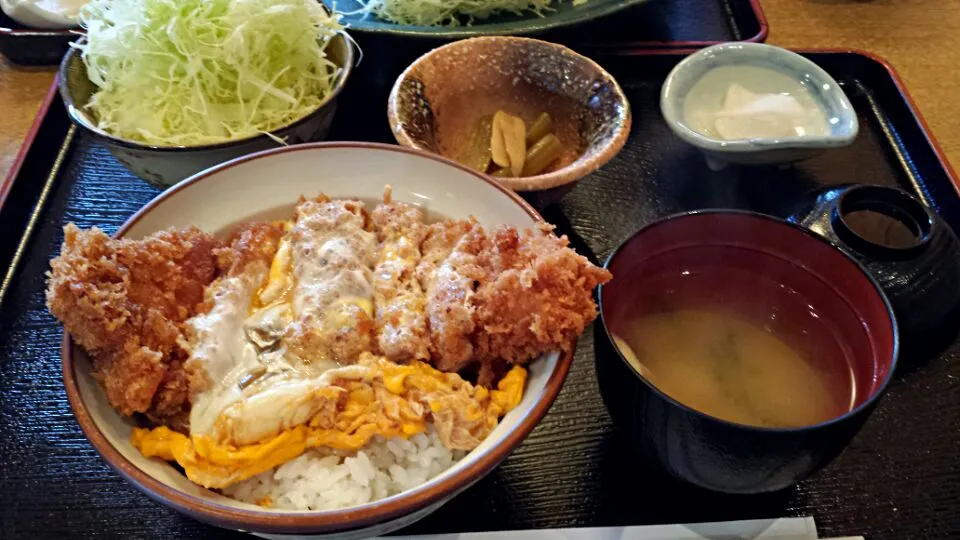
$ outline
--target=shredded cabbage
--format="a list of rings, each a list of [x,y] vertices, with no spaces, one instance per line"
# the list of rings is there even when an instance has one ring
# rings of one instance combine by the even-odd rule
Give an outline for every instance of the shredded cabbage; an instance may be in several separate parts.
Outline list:
[[[441,25],[456,26],[461,25],[461,18],[465,18],[469,24],[476,19],[485,19],[498,13],[507,12],[516,14],[531,13],[541,16],[547,11],[551,11],[554,0],[357,0],[365,7],[359,13],[369,13],[392,23],[420,26],[437,26]],[[576,6],[588,0],[573,0]]]
[[[91,0],[80,10],[80,23],[87,31],[87,43],[80,46],[89,78],[98,88],[87,105],[103,129],[114,136],[160,146],[198,145],[222,142],[263,133],[288,125],[315,110],[331,92],[340,70],[326,55],[327,44],[343,28],[317,0]]]

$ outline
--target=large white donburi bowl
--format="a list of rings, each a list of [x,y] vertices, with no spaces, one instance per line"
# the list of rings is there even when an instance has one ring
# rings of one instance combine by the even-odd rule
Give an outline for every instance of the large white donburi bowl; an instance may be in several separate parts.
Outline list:
[[[434,216],[455,218],[473,215],[486,227],[508,224],[527,228],[542,220],[535,210],[513,193],[493,181],[439,157],[395,146],[360,143],[318,143],[283,148],[246,156],[204,171],[161,194],[122,226],[116,236],[139,238],[165,228],[195,225],[208,232],[222,232],[241,221],[290,216],[298,196],[314,196],[322,192],[333,198],[359,198],[374,202],[381,198],[385,183],[393,186],[393,199],[424,206]],[[373,503],[338,511],[300,512],[267,509],[233,500],[191,483],[182,473],[166,462],[142,457],[129,441],[133,422],[116,414],[90,374],[92,364],[66,334],[63,345],[63,377],[69,400],[83,432],[108,464],[151,498],[192,517],[218,526],[266,535],[310,535],[317,538],[357,539],[375,536],[403,527],[426,515],[491,471],[518,445],[544,415],[558,393],[572,361],[572,355],[547,354],[532,363],[524,399],[478,448],[445,473],[417,488]]]

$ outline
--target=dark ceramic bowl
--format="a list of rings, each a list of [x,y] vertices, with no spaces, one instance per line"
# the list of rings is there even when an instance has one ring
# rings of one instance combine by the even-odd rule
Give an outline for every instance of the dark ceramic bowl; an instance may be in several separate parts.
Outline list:
[[[245,155],[282,146],[273,137],[263,134],[212,144],[188,146],[156,146],[115,136],[98,127],[97,118],[85,107],[97,88],[89,79],[79,50],[71,47],[61,62],[58,74],[59,91],[71,120],[80,129],[87,132],[103,143],[114,157],[139,177],[161,188],[169,187],[203,170]],[[344,87],[354,65],[354,47],[346,33],[342,32],[331,39],[327,49],[330,60],[340,68],[340,72],[329,95],[314,110],[298,120],[271,131],[274,136],[283,139],[289,144],[318,141],[326,137],[335,113],[337,97]]]
[[[520,178],[495,178],[502,184],[519,193],[536,207],[543,207],[557,201],[572,189],[578,181],[609,161],[622,149],[630,132],[631,118],[628,102],[621,88],[611,75],[593,61],[561,45],[538,40],[515,37],[484,37],[459,41],[435,49],[419,58],[397,79],[388,100],[388,119],[398,144],[454,158],[471,142],[479,120],[500,110],[522,117],[529,123],[544,111],[553,118],[552,132],[562,141],[563,154],[542,174]]]
[[[788,487],[816,472],[840,452],[866,421],[894,371],[898,352],[897,327],[888,301],[874,280],[856,262],[818,236],[794,224],[760,214],[731,211],[706,211],[673,216],[647,226],[621,245],[604,265],[615,275],[613,281],[599,288],[602,324],[606,338],[597,339],[597,372],[603,398],[616,424],[647,462],[658,463],[672,476],[710,490],[732,493],[770,492]],[[847,374],[846,384],[832,390],[848,399],[850,391],[849,373],[853,374],[852,410],[821,424],[797,428],[761,428],[725,421],[694,410],[664,394],[638,372],[613,345],[610,337],[635,317],[687,308],[732,312],[780,337],[820,370]]]

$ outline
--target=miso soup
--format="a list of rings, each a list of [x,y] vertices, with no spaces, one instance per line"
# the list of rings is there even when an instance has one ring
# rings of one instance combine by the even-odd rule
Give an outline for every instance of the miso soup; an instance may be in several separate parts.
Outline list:
[[[818,424],[851,410],[850,380],[840,381],[843,370],[826,371],[816,366],[773,333],[731,314],[711,311],[684,309],[639,317],[622,325],[614,339],[624,356],[650,383],[675,400],[708,415],[732,422],[763,427],[793,427]]]

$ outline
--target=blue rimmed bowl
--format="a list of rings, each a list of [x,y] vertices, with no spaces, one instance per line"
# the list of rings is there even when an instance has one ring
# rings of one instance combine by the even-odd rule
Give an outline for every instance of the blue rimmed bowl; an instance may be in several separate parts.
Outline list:
[[[712,168],[720,168],[728,164],[755,165],[783,165],[811,158],[829,149],[847,146],[856,138],[859,128],[856,112],[838,82],[818,65],[798,54],[775,46],[751,43],[727,43],[709,47],[691,55],[678,64],[667,77],[661,92],[661,111],[671,130],[681,139],[704,152]],[[684,114],[685,101],[692,88],[708,73],[717,67],[751,67],[771,69],[789,76],[809,91],[810,95],[826,115],[829,132],[826,136],[810,135],[774,138],[754,138],[727,140],[711,137],[691,126]]]

